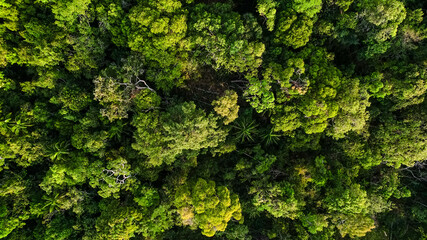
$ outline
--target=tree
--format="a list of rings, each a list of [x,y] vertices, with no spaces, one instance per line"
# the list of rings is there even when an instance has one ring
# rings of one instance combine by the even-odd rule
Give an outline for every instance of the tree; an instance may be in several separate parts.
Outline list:
[[[352,238],[365,236],[368,232],[375,228],[375,223],[373,219],[369,217],[361,215],[346,215],[340,214],[336,216],[335,215],[332,221],[336,226],[341,236],[342,237],[346,237],[344,236],[348,235]]]
[[[108,68],[103,71],[101,76],[97,77],[94,81],[95,86],[94,93],[95,100],[98,100],[105,108],[101,110],[101,114],[106,117],[111,121],[119,119],[127,118],[128,114],[126,113],[130,110],[132,103],[132,99],[142,90],[147,89],[155,93],[155,90],[150,87],[145,80],[141,78],[144,72],[144,60],[135,54],[125,59],[122,60],[122,67],[119,67],[113,64]]]
[[[52,221],[48,222],[44,232],[38,236],[37,233],[34,234],[36,238],[40,238],[52,240],[58,239],[59,240],[63,240],[71,238],[69,237],[74,237],[75,232],[73,231],[72,224],[73,222],[68,219],[63,215],[58,215],[60,216],[55,217]]]
[[[67,59],[66,68],[70,71],[78,71],[85,70],[96,69],[103,64],[103,60],[105,56],[105,51],[109,43],[105,39],[101,34],[102,30],[99,28],[91,27],[91,25],[95,20],[93,16],[79,15],[79,21],[76,25],[77,25],[77,29],[76,33],[73,33],[68,36],[67,41],[71,46],[73,50],[71,55]]]
[[[351,131],[354,131],[359,133],[364,129],[366,125],[369,120],[369,113],[367,109],[371,104],[369,100],[370,96],[365,86],[357,79],[348,80],[343,80],[344,87],[343,85],[342,90],[337,100],[340,109],[333,121],[332,127],[328,129],[328,134],[336,138],[341,138],[345,137],[345,134]]]
[[[337,5],[337,6],[345,12],[346,11],[347,11],[354,1],[355,0],[328,0],[328,3],[331,4]]]
[[[385,69],[384,80],[386,84],[390,86],[391,90],[389,99],[395,104],[390,110],[398,110],[404,108],[408,106],[422,103],[424,99],[424,94],[427,90],[426,77],[427,79],[427,72],[425,66],[416,64],[405,63],[405,65],[399,64],[394,65],[394,64],[389,69]]]
[[[28,195],[26,192],[27,184],[25,180],[20,175],[13,172],[8,171],[4,171],[2,174],[7,174],[8,178],[3,175],[0,181],[0,238],[4,238],[8,236],[14,229],[18,229],[23,227],[26,223],[25,222],[30,216],[28,205],[29,205]]]
[[[275,63],[270,63],[265,69],[262,75],[264,79],[260,80],[255,78],[249,78],[249,88],[243,93],[247,98],[247,100],[256,111],[260,113],[266,110],[276,108],[275,101],[280,102],[288,101],[292,98],[306,93],[309,82],[308,80],[301,77],[301,76],[305,71],[303,58],[291,58],[286,61],[286,66]],[[276,96],[272,90],[276,90],[275,85],[281,90],[276,92]]]
[[[358,2],[357,6],[359,9],[363,9],[361,16],[362,20],[360,24],[360,30],[367,32],[368,41],[376,40],[378,42],[384,41],[395,36],[399,25],[406,17],[406,13],[405,8],[402,2],[395,0],[383,0],[369,1],[363,0]],[[372,31],[368,32],[368,27],[369,25],[374,27],[378,31]]]
[[[332,216],[331,221],[340,233],[343,238],[348,234],[351,238],[365,236],[367,232],[371,231],[376,226],[371,216],[376,213],[383,212],[390,208],[390,204],[380,196],[373,194],[369,194],[365,191],[358,184],[354,184],[345,189],[337,188],[335,193],[329,193],[325,200],[325,207],[328,209]]]
[[[281,43],[287,46],[291,47],[295,49],[305,46],[308,42],[312,32],[314,21],[309,17],[305,15],[298,15],[295,11],[290,10],[286,11],[282,11],[279,15],[276,31],[273,33],[275,34],[274,43],[278,44]]]
[[[427,168],[427,83],[427,22],[424,18],[426,2],[414,0],[151,0],[0,0],[0,238],[15,240],[46,239],[81,239],[85,240],[118,239],[175,239],[198,240],[204,238],[245,240],[258,239],[385,239],[425,239],[427,226],[426,194]]]
[[[53,103],[58,104],[62,104],[64,108],[67,108],[73,111],[77,112],[82,110],[87,107],[88,107],[92,100],[91,99],[89,94],[82,89],[76,86],[64,86],[59,92],[58,96],[55,96],[50,99],[50,102]]]
[[[71,138],[71,142],[73,146],[77,149],[81,149],[86,152],[96,154],[103,155],[107,144],[108,132],[103,130],[101,131],[94,131],[92,132],[87,129],[81,128],[81,126],[75,125],[73,134]]]
[[[253,177],[258,176],[262,176],[268,172],[277,159],[275,155],[268,154],[262,149],[260,145],[256,145],[253,149],[248,149],[244,153],[245,158],[241,158],[237,163],[234,169],[239,172],[239,175],[242,179],[242,181],[250,180]]]
[[[87,11],[89,10],[89,6],[92,0],[73,0],[63,1],[59,2],[50,0],[42,0],[41,2],[45,4],[50,4],[51,8],[56,20],[54,23],[60,27],[72,27],[77,20],[79,16],[86,15]]]
[[[331,63],[333,56],[323,49],[306,47],[297,57],[289,58],[286,67],[275,64],[271,64],[264,77],[263,81],[270,82],[275,88],[276,94],[276,105],[275,110],[272,115],[272,122],[276,131],[281,131],[287,134],[291,135],[296,129],[301,128],[308,134],[320,133],[326,131],[335,138],[343,138],[348,131],[361,131],[368,120],[369,115],[366,108],[369,106],[369,95],[365,86],[360,84],[358,80],[345,77],[342,72]],[[331,123],[331,130],[327,130],[330,121]],[[279,85],[275,86],[276,81]]]
[[[360,0],[362,1],[357,1],[353,4],[357,12],[348,12],[341,17],[342,20],[337,29],[339,33],[338,40],[349,43],[355,44],[359,41],[365,43],[359,54],[360,58],[369,59],[384,53],[391,47],[390,40],[395,37],[399,26],[402,23],[406,16],[406,12],[404,4],[397,0],[378,0],[372,1]],[[353,16],[358,15],[360,18],[356,20]],[[354,40],[349,41],[347,36],[348,36]],[[345,2],[343,8],[347,8]]]
[[[293,219],[297,218],[301,213],[301,209],[306,204],[302,201],[295,198],[295,191],[288,182],[270,183],[263,181],[254,181],[250,190],[248,194],[253,194],[253,199],[252,204],[256,207],[258,211],[266,211],[276,218],[283,217]]]
[[[226,90],[225,95],[216,100],[213,101],[212,104],[214,107],[215,112],[219,115],[224,118],[224,124],[227,125],[232,122],[238,117],[239,105],[237,105],[238,96],[237,93],[231,90]]]
[[[204,64],[210,65],[216,69],[223,68],[229,71],[247,73],[250,75],[256,75],[257,69],[262,63],[261,57],[265,49],[264,44],[259,41],[261,36],[262,31],[253,15],[247,14],[242,17],[237,13],[232,11],[232,7],[230,4],[216,3],[211,5],[201,4],[197,4],[190,13],[189,24],[188,30],[190,35],[190,44],[194,57]]]
[[[157,87],[167,90],[171,89],[174,85],[181,85],[183,80],[182,73],[186,65],[186,57],[188,48],[188,44],[185,38],[187,30],[187,10],[182,7],[181,1],[177,0],[170,1],[168,0],[157,1],[151,0],[142,2],[131,9],[128,15],[130,26],[126,28],[126,34],[128,37],[128,46],[134,51],[140,52],[146,58],[148,67],[147,76],[149,80],[155,82]]]
[[[316,234],[317,232],[321,232],[323,229],[324,228],[328,227],[328,223],[327,219],[328,217],[324,215],[316,214],[309,214],[301,217],[301,221],[303,226],[308,229],[308,231],[312,234]]]
[[[99,206],[101,211],[101,215],[96,219],[96,239],[106,239],[110,238],[117,239],[121,239],[125,240],[135,236],[135,232],[139,229],[138,223],[144,215],[135,208],[131,206],[121,205],[117,199],[112,201],[105,201],[101,202]]]
[[[127,35],[125,31],[130,27],[128,21],[123,21],[126,15],[125,11],[126,9],[126,5],[122,5],[120,1],[116,0],[109,0],[97,2],[95,9],[97,19],[99,22],[99,28],[102,33],[111,36],[111,42],[117,46],[122,47],[127,46]]]
[[[129,190],[136,181],[134,177],[131,169],[131,165],[122,157],[118,153],[112,152],[107,155],[108,162],[106,164],[100,161],[96,161],[91,163],[89,167],[88,171],[90,175],[88,177],[89,183],[92,188],[99,188],[98,193],[101,197],[106,198],[111,196],[116,199],[120,197],[120,190],[125,190],[123,191]]]
[[[290,4],[292,9],[299,13],[303,13],[309,17],[311,18],[317,14],[321,10],[322,6],[322,1],[320,0],[311,0],[307,1],[301,0],[292,0]]]
[[[66,160],[54,164],[50,167],[43,179],[43,181],[39,184],[40,188],[50,194],[53,190],[58,189],[65,189],[65,188],[86,182],[87,179],[90,174],[88,170],[89,163],[89,159],[81,154],[78,155],[73,153],[61,160]]]
[[[175,213],[170,207],[170,206],[166,204],[162,204],[155,208],[152,212],[150,216],[150,214],[145,218],[143,219],[142,226],[138,229],[138,233],[141,233],[144,237],[149,238],[153,238],[153,239],[157,238],[163,234],[167,230],[173,227],[174,223]]]
[[[163,163],[171,164],[175,159],[179,155],[192,152],[196,153],[200,150],[206,148],[213,148],[226,139],[227,132],[217,126],[217,118],[210,114],[207,116],[203,110],[197,108],[193,102],[184,102],[184,103],[170,107],[163,114],[156,111],[147,113],[143,113],[136,115],[133,121],[133,125],[138,129],[135,135],[135,142],[131,147],[148,156],[148,160],[152,165],[157,166]]]
[[[351,215],[358,214],[367,214],[369,210],[370,204],[366,191],[360,188],[360,185],[356,184],[346,189],[339,189],[341,188],[333,189],[337,192],[332,192],[328,194],[325,200],[326,206],[330,212],[339,212],[345,214]]]
[[[268,31],[274,31],[276,12],[276,8],[278,5],[277,1],[271,0],[257,0],[257,10],[260,15],[264,18],[267,26]]]
[[[401,122],[399,121],[392,121],[382,124],[374,133],[370,142],[374,144],[372,149],[379,151],[381,157],[380,159],[388,165],[398,168],[402,165],[413,166],[418,161],[422,161],[426,159],[427,150],[425,146],[426,142],[424,135],[424,125],[420,122],[416,120],[409,120]]]
[[[233,218],[237,220],[241,220],[241,208],[237,194],[230,194],[230,191],[226,187],[222,186],[216,187],[215,182],[211,181],[207,182],[206,180],[199,178],[195,184],[187,184],[180,186],[175,195],[174,205],[177,207],[183,225],[188,225],[193,228],[198,227],[202,230],[202,234],[206,236],[211,237],[215,235],[216,231],[225,231],[228,222]]]

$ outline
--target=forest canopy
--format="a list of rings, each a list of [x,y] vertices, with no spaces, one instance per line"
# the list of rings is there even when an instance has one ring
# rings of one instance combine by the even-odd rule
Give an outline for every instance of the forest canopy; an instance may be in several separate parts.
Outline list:
[[[99,240],[153,239],[196,240],[203,239],[252,240],[279,239],[313,240],[354,239],[386,240],[393,239],[423,240],[427,238],[427,12],[427,2],[422,0],[26,0],[0,0],[0,239],[20,240],[39,239],[64,240],[68,239]]]

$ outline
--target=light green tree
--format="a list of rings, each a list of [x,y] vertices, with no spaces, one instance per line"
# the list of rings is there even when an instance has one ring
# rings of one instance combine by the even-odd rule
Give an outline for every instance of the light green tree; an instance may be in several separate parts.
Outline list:
[[[276,14],[276,9],[279,4],[274,0],[257,0],[257,10],[260,16],[262,16],[265,20],[268,31],[272,31],[274,30]]]
[[[236,220],[240,220],[242,216],[241,213],[241,208],[237,194],[231,194],[227,188],[223,186],[215,187],[215,182],[206,180],[199,178],[195,184],[185,184],[178,189],[175,195],[174,205],[177,207],[183,225],[188,225],[193,228],[197,227],[201,229],[203,235],[210,237],[214,236],[217,231],[225,231],[228,222],[233,218]]]
[[[347,235],[352,238],[365,236],[370,231],[375,228],[375,223],[373,219],[367,216],[361,215],[349,215],[340,214],[333,216],[332,221],[338,230],[341,236],[344,237]]]
[[[261,57],[265,49],[264,45],[260,40],[262,29],[258,24],[254,16],[250,14],[245,14],[242,18],[237,12],[233,12],[231,4],[218,3],[209,5],[203,4],[197,4],[190,13],[189,22],[190,45],[194,56],[201,62],[212,66],[216,69],[223,68],[230,71],[247,73],[253,75],[257,73],[257,68],[261,65],[262,61]]]
[[[125,28],[125,33],[128,37],[128,46],[134,51],[140,52],[147,61],[147,79],[155,83],[158,88],[169,90],[176,85],[181,85],[184,79],[183,74],[187,65],[187,60],[188,42],[185,38],[187,31],[187,10],[183,7],[183,3],[178,0],[163,0],[159,1],[153,0],[142,1],[137,5],[131,8],[128,17],[130,22],[130,26]]]
[[[135,208],[131,206],[127,206],[122,204],[117,200],[113,200],[111,201],[103,201],[98,205],[101,211],[101,215],[96,219],[96,225],[95,223],[96,232],[95,239],[119,239],[126,240],[131,238],[135,236],[135,232],[139,229],[139,222],[143,217],[143,213],[139,211]]]
[[[212,104],[214,107],[214,111],[224,119],[223,121],[225,125],[227,125],[232,122],[238,117],[239,105],[237,104],[238,96],[236,92],[231,90],[226,90],[225,95],[216,100],[213,101]]]
[[[291,47],[295,49],[305,46],[308,42],[312,32],[314,22],[311,18],[307,16],[302,14],[297,14],[295,11],[289,10],[280,13],[277,22],[275,33],[274,43],[281,43]]]
[[[9,171],[4,171],[3,174],[7,174],[0,177],[0,238],[6,238],[10,233],[16,229],[22,228],[26,224],[25,221],[30,217],[30,213],[28,207],[29,203],[28,196],[26,193],[27,188],[25,180],[19,175],[13,172]]]
[[[304,202],[295,198],[295,192],[290,183],[286,182],[274,183],[268,183],[262,180],[260,181],[253,181],[249,193],[253,195],[252,203],[256,207],[258,211],[266,211],[276,218],[282,217],[286,218],[295,219],[300,215],[302,209],[305,204]]]
[[[328,227],[328,220],[327,222],[328,217],[327,215],[317,214],[310,214],[312,213],[305,215],[300,218],[301,221],[303,226],[308,229],[308,230],[311,234],[315,234],[319,232],[323,231],[324,228]]]
[[[217,117],[214,117],[212,114],[207,116],[203,110],[197,108],[193,102],[184,102],[184,103],[172,106],[164,113],[160,113],[156,111],[147,113],[141,113],[135,116],[133,123],[137,128],[135,135],[135,142],[131,147],[148,156],[148,159],[151,164],[156,166],[164,163],[171,164],[175,159],[179,155],[191,152],[197,152],[202,149],[207,148],[213,148],[225,140],[228,133],[217,126]]]
[[[104,108],[101,110],[101,114],[106,117],[111,121],[119,119],[127,118],[128,112],[131,108],[134,99],[138,94],[140,92],[144,90],[149,90],[155,93],[155,90],[148,85],[147,81],[142,78],[143,73],[145,72],[144,65],[144,59],[139,55],[132,55],[126,59],[122,59],[122,66],[118,66],[114,64],[111,65],[106,69],[102,71],[100,76],[96,77],[94,80],[95,87],[94,92],[94,98],[99,101]]]
[[[293,8],[296,12],[305,14],[306,15],[311,18],[317,14],[321,10],[322,6],[322,1],[320,0],[292,0],[290,4],[291,4],[292,10]]]

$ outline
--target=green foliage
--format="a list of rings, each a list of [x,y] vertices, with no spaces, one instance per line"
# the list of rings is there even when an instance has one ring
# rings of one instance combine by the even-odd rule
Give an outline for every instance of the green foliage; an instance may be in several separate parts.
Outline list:
[[[415,164],[415,162],[424,160],[426,157],[426,148],[425,146],[426,142],[424,137],[425,131],[425,127],[421,122],[407,119],[409,120],[401,122],[395,121],[388,122],[378,128],[372,138],[372,142],[375,144],[373,149],[377,149],[380,153],[382,157],[381,159],[388,165],[398,168],[402,165],[411,166]]]
[[[376,192],[385,199],[389,199],[392,197],[400,199],[401,198],[409,197],[411,196],[411,192],[405,187],[400,184],[401,182],[400,177],[397,171],[395,170],[390,170],[392,171],[387,171],[381,172],[384,176],[378,186],[375,186],[375,192]]]
[[[285,11],[280,13],[275,33],[274,43],[280,43],[295,49],[305,46],[308,42],[312,32],[314,21],[309,17],[305,15],[299,15],[293,11]]]
[[[317,14],[321,10],[322,6],[322,1],[320,0],[311,0],[307,1],[301,0],[293,0],[291,3],[291,8],[293,8],[296,12],[300,13],[304,13],[306,15],[311,18],[312,17]]]
[[[344,81],[344,83],[342,93],[337,100],[338,105],[340,106],[340,110],[338,111],[337,115],[333,120],[333,125],[328,133],[335,138],[343,138],[345,134],[351,131],[354,131],[359,133],[364,129],[366,124],[369,119],[369,113],[366,109],[370,106],[369,97],[370,97],[366,88],[361,87],[358,79],[351,80]]]
[[[40,184],[40,188],[50,194],[53,189],[63,189],[69,186],[75,186],[73,185],[84,183],[88,177],[90,173],[88,170],[89,162],[87,158],[83,156],[78,156],[71,154],[73,161],[69,161],[56,163],[51,166],[47,172],[43,180]],[[63,158],[68,159],[68,155]],[[62,158],[57,160],[63,160]]]
[[[297,218],[299,214],[300,209],[305,205],[305,203],[295,198],[295,192],[291,185],[287,182],[274,183],[270,183],[262,181],[258,181],[251,183],[253,184],[249,192],[249,193],[254,195],[252,203],[257,209],[257,211],[266,211],[276,218],[283,217],[293,219]]]
[[[143,219],[142,225],[138,230],[144,237],[149,238],[157,238],[162,235],[165,231],[170,229],[174,224],[175,212],[170,209],[170,206],[166,205],[160,205],[152,211],[151,215],[148,215],[147,218]]]
[[[232,7],[230,4],[216,3],[211,5],[201,4],[197,4],[190,13],[189,22],[190,45],[193,50],[194,57],[203,63],[210,65],[216,69],[223,68],[230,71],[241,72],[247,72],[251,75],[256,74],[257,68],[261,65],[262,61],[261,57],[265,49],[264,45],[260,40],[262,31],[253,15],[247,14],[241,17],[238,13],[232,11]]]
[[[424,99],[424,95],[427,90],[426,77],[427,79],[427,73],[425,65],[408,64],[405,67],[401,64],[396,64],[398,65],[392,66],[388,74],[384,74],[386,80],[389,85],[391,85],[391,94],[390,98],[396,104],[390,109],[397,110],[408,106],[422,103]]]
[[[72,222],[66,220],[65,216],[61,215],[58,215],[60,216],[54,218],[53,220],[48,223],[45,231],[42,236],[39,236],[35,235],[36,237],[46,239],[53,240],[57,239],[64,240],[69,238],[72,237],[72,236],[74,232],[72,226]]]
[[[274,132],[274,128],[270,128],[269,130],[266,130],[265,134],[262,136],[264,141],[267,146],[273,144],[277,144],[281,135]]]
[[[217,118],[212,115],[208,115],[202,110],[197,108],[193,102],[186,102],[171,107],[164,113],[160,114],[156,111],[147,113],[141,113],[135,116],[133,123],[137,130],[134,136],[136,141],[132,146],[134,149],[147,156],[150,164],[157,166],[163,163],[170,164],[175,161],[176,157],[183,154],[193,152],[197,152],[202,149],[207,148],[213,148],[225,140],[227,132],[217,127]]]
[[[360,185],[353,185],[346,189],[339,189],[341,188],[336,189],[336,192],[331,192],[325,201],[328,209],[333,212],[339,212],[345,214],[368,214],[369,202],[366,191],[360,189]]]
[[[97,233],[95,239],[106,239],[110,238],[117,239],[129,239],[135,236],[135,233],[138,229],[138,222],[142,219],[143,215],[138,210],[131,206],[121,206],[119,201],[114,200],[107,202],[101,202],[100,205],[101,215],[96,220],[96,225],[95,225]]]
[[[248,153],[244,153],[245,157],[240,159],[238,163],[236,164],[235,169],[236,171],[240,172],[239,175],[245,182],[245,180],[255,176],[261,176],[271,169],[272,165],[276,162],[277,159],[275,155],[268,154],[262,149],[259,144],[250,150],[248,148]],[[250,159],[245,158],[247,157],[250,157]]]
[[[60,211],[72,209],[73,212],[77,214],[81,214],[82,210],[80,205],[80,202],[84,200],[84,193],[83,193],[75,188],[74,188],[65,193],[64,194],[54,193],[51,195],[43,195],[41,204],[37,204],[32,208],[33,214],[47,214],[44,216],[50,216],[50,217]]]
[[[7,178],[3,176],[0,180],[0,238],[4,238],[8,236],[13,230],[21,228],[25,226],[25,222],[30,216],[28,209],[28,203],[29,205],[28,196],[26,193],[27,184],[23,178],[17,174],[9,171],[3,171],[4,174],[8,174]]]
[[[374,220],[371,218],[366,216],[358,215],[349,216],[340,214],[340,215],[335,216],[332,220],[334,224],[336,224],[338,230],[341,236],[344,237],[348,235],[352,238],[365,236],[367,232],[371,231],[375,226]]]
[[[266,81],[261,81],[255,78],[251,77],[248,78],[249,84],[249,88],[245,91],[244,95],[248,97],[248,101],[250,101],[251,106],[259,113],[264,111],[268,109],[274,108],[274,99],[275,101],[274,94],[270,91],[270,87]]]
[[[141,52],[151,60],[158,60],[156,54],[163,50],[173,49],[177,47],[185,36],[187,28],[186,21],[187,17],[186,11],[182,8],[182,4],[179,0],[165,1],[148,1],[140,4],[132,8],[129,14],[129,19],[131,23],[131,27],[128,35],[129,41],[129,47],[133,50]]]
[[[404,5],[401,1],[395,0],[380,0],[370,1],[363,0],[352,3],[356,11],[357,12],[348,12],[340,17],[339,23],[336,29],[336,38],[346,44],[357,44],[358,41],[363,42],[365,46],[361,50],[358,55],[362,58],[367,59],[373,58],[385,53],[391,46],[390,40],[395,38],[399,27],[405,18],[406,16],[406,10]],[[346,10],[351,2],[343,1],[338,6]],[[358,18],[354,18],[357,14]]]
[[[344,11],[347,11],[354,1],[355,0],[335,0],[337,1],[332,0],[328,0],[329,3],[332,4],[336,5],[341,9]]]
[[[360,82],[356,79],[349,79],[343,76],[342,72],[331,64],[333,56],[323,49],[315,48],[306,48],[301,53],[302,58],[293,58],[289,59],[287,65],[288,67],[284,69],[278,65],[271,65],[270,79],[280,80],[280,90],[277,90],[277,102],[283,104],[276,106],[271,122],[275,125],[275,130],[290,134],[295,130],[301,127],[308,134],[320,133],[327,129],[329,121],[332,120],[331,129],[327,132],[335,138],[343,138],[348,131],[361,131],[364,127],[368,119],[367,107],[370,105],[368,92],[365,87],[360,87]],[[286,77],[281,79],[281,75]],[[308,71],[304,70],[308,67]]]
[[[52,8],[52,12],[55,16],[55,24],[61,27],[69,27],[73,25],[77,19],[79,15],[85,15],[88,9],[89,5],[91,1],[89,0],[74,0],[62,1],[58,2],[49,0],[42,0],[41,2],[46,3],[44,4],[53,3],[50,8]]]
[[[273,0],[258,0],[257,3],[257,10],[261,17],[262,16],[265,20],[268,31],[273,31],[275,23],[276,12],[276,8],[278,4]]]
[[[182,74],[187,64],[185,61],[189,44],[185,38],[187,30],[187,10],[182,8],[182,3],[178,0],[165,0],[159,1],[152,0],[143,2],[131,8],[128,17],[130,22],[128,26],[123,29],[128,38],[127,45],[134,51],[140,52],[146,58],[148,67],[147,77],[150,81],[154,81],[157,87],[168,90],[177,85],[181,85],[184,78]]]
[[[238,96],[236,92],[232,91],[226,91],[224,96],[220,97],[219,99],[212,102],[212,104],[214,107],[215,112],[219,115],[224,118],[224,124],[227,125],[232,122],[238,117],[239,105],[237,105]]]
[[[131,170],[131,165],[123,157],[119,156],[115,153],[110,154],[112,155],[107,156],[108,163],[104,167],[101,161],[97,161],[90,164],[88,172],[92,174],[89,177],[89,182],[90,186],[94,188],[99,187],[98,193],[101,197],[106,198],[112,196],[119,199],[121,190],[129,190],[132,185],[136,181]]]
[[[33,165],[42,161],[46,155],[46,151],[45,146],[41,143],[43,135],[37,132],[33,132],[29,134],[21,137],[11,138],[7,141],[8,146],[11,152],[8,154],[15,154],[16,158],[15,160],[18,165],[23,167],[27,167]]]
[[[320,232],[324,229],[323,228],[329,227],[328,226],[327,216],[310,214],[305,216],[304,216],[301,218],[302,224],[305,228],[307,228],[310,233],[313,234],[317,234],[315,233]]]
[[[242,141],[240,142],[249,141],[253,141],[254,139],[254,135],[256,135],[258,130],[256,129],[257,125],[254,120],[249,119],[245,117],[244,116],[241,120],[237,120],[234,124],[233,127],[236,131],[235,135],[236,139]]]
[[[4,76],[3,72],[0,72],[0,89],[2,89],[6,90],[6,91],[10,89],[14,89],[15,87],[15,83],[12,79],[6,78]]]
[[[425,239],[427,226],[426,194],[427,136],[426,68],[427,64],[425,2],[414,0],[237,0],[217,1],[169,0],[0,0],[0,238],[14,240],[45,239],[189,239],[321,239]]]
[[[63,155],[68,155],[70,154],[69,149],[69,144],[66,142],[58,142],[54,144],[53,145],[50,149],[46,150],[49,152],[48,154],[51,160],[59,160],[63,158],[65,156]]]
[[[77,112],[82,110],[88,106],[91,102],[92,101],[89,95],[81,89],[74,87],[70,87],[66,86],[59,92],[58,96],[54,96],[50,101],[51,103],[60,104],[69,109]]]
[[[150,207],[157,204],[160,198],[158,191],[156,189],[144,186],[140,186],[134,195],[134,201],[140,206],[146,208]]]
[[[237,194],[230,194],[230,191],[226,187],[222,186],[216,187],[215,182],[211,181],[208,182],[200,177],[191,189],[188,185],[183,185],[176,191],[174,203],[178,210],[183,225],[188,225],[191,227],[198,227],[202,230],[202,234],[211,238],[218,231],[225,231],[227,224],[231,219],[240,220],[242,216],[241,213],[241,208]]]
[[[73,134],[71,140],[73,147],[84,150],[86,152],[94,153],[99,152],[102,156],[104,150],[106,146],[106,141],[108,138],[108,133],[105,131],[91,132],[87,129],[84,129],[79,126],[76,126]]]
[[[151,88],[149,86],[146,81],[140,78],[144,72],[144,62],[138,55],[133,55],[121,61],[123,65],[119,67],[113,64],[103,71],[101,76],[95,78],[94,82],[95,86],[94,95],[95,100],[98,100],[105,108],[101,110],[101,114],[106,117],[111,121],[128,117],[128,112],[130,109],[134,98],[137,96],[137,106],[140,107],[143,95],[147,97],[146,101],[153,97],[156,98],[155,91]],[[152,96],[144,94],[145,90],[149,90],[153,92]],[[153,106],[147,106],[151,108],[157,106],[157,101],[155,101]],[[148,101],[145,105],[149,105]],[[143,92],[142,95],[138,93]]]
[[[359,30],[363,31],[367,31],[366,25],[374,27],[378,31],[371,31],[368,35],[369,42],[374,40],[378,42],[384,41],[395,36],[399,25],[406,17],[406,13],[405,8],[402,2],[395,0],[384,0],[368,1],[364,0],[362,1],[358,1],[357,7],[358,7],[364,10],[361,15],[362,19],[361,26],[366,27]]]

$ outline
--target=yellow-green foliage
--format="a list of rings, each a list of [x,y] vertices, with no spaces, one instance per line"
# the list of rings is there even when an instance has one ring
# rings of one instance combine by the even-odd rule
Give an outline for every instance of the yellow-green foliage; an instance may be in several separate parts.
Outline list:
[[[257,3],[257,10],[262,17],[266,20],[267,29],[270,31],[273,31],[274,27],[275,20],[276,14],[276,8],[278,4],[275,0],[258,0]]]
[[[160,165],[164,163],[170,164],[175,161],[175,158],[187,151],[191,151],[195,153],[202,149],[211,147],[212,148],[217,147],[219,143],[224,141],[228,133],[224,130],[219,128],[217,124],[217,118],[211,114],[207,116],[203,110],[197,108],[193,102],[186,102],[172,107],[165,112],[159,115],[157,111],[147,113],[143,112],[135,116],[133,124],[138,128],[134,136],[136,141],[132,146],[135,149],[148,156],[150,164],[155,165]]]
[[[297,218],[301,212],[300,212],[305,203],[295,198],[295,192],[291,185],[287,182],[273,183],[268,183],[264,181],[255,181],[249,192],[251,194],[253,194],[253,199],[252,204],[256,207],[258,211],[266,211],[276,218],[280,218],[281,217],[293,219]]]
[[[221,97],[217,100],[213,101],[212,104],[214,107],[215,112],[217,113],[224,118],[224,124],[227,125],[232,122],[238,117],[239,105],[237,104],[238,96],[236,92],[231,90],[226,90],[225,95]]]
[[[39,239],[50,240],[202,239],[208,237],[231,240],[282,239],[302,240],[351,239],[425,239],[427,226],[426,190],[427,150],[427,22],[425,16],[426,0],[63,0],[0,0],[0,239],[17,240]]]
[[[295,49],[305,46],[308,42],[312,32],[314,21],[310,18],[305,15],[299,15],[293,11],[283,12],[282,11],[281,16],[278,20],[278,22],[275,33],[275,42],[282,43]]]
[[[348,235],[352,238],[365,236],[367,232],[368,232],[375,228],[375,223],[373,219],[369,217],[362,215],[349,215],[339,214],[335,216],[334,216],[332,220],[332,221],[336,226],[338,230],[342,237],[344,237]]]
[[[202,234],[209,237],[215,235],[216,231],[225,231],[228,222],[233,218],[236,220],[240,220],[242,216],[241,213],[241,208],[238,196],[235,194],[231,194],[227,188],[223,186],[216,187],[214,181],[208,181],[199,178],[197,182],[190,188],[189,184],[180,187],[177,191],[175,197],[175,205],[178,209],[183,224],[198,227],[202,230]]]

